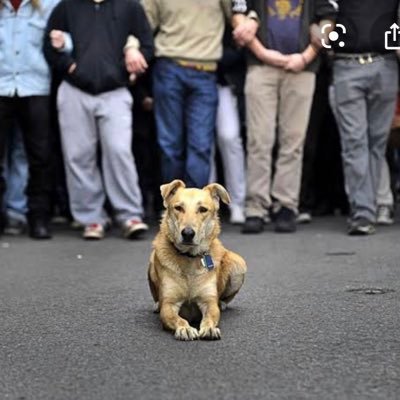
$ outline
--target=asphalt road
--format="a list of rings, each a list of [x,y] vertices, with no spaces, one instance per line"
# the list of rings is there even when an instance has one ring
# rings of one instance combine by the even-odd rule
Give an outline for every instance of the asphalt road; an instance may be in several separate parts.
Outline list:
[[[344,219],[323,219],[305,227],[296,235],[277,235],[269,231],[257,236],[241,236],[236,227],[224,226],[222,238],[227,246],[242,254],[248,263],[249,270],[245,286],[227,311],[223,313],[221,323],[222,341],[179,342],[161,328],[158,316],[152,313],[152,303],[146,280],[147,261],[155,228],[148,239],[140,242],[129,242],[119,238],[117,232],[101,242],[83,242],[75,232],[62,231],[50,242],[35,242],[28,239],[3,237],[0,241],[0,399],[37,400],[80,399],[172,399],[245,399],[400,399],[400,225],[383,229],[371,238],[350,238],[344,234]]]

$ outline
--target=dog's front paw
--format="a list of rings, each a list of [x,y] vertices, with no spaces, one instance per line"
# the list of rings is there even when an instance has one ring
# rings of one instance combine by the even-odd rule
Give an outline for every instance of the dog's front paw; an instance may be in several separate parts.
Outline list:
[[[201,327],[200,329],[199,336],[200,334],[200,339],[207,340],[217,340],[221,339],[221,333],[219,328],[215,327]]]
[[[198,330],[192,327],[182,327],[175,330],[175,337],[177,340],[190,341],[195,340],[199,338],[199,334]]]
[[[153,313],[158,313],[156,314],[160,313],[160,307],[159,302],[156,302],[153,307]]]

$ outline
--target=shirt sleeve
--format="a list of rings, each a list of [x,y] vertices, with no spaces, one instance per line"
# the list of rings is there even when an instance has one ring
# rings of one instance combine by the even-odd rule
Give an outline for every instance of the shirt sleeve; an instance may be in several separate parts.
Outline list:
[[[61,52],[57,50],[51,45],[50,34],[51,30],[59,30],[65,32],[69,31],[67,22],[65,1],[61,1],[53,10],[48,21],[44,37],[43,48],[44,55],[50,67],[63,74],[67,73],[70,66],[75,62],[70,51],[65,51]],[[68,47],[73,48],[72,40]]]
[[[231,3],[232,13],[235,14],[239,13],[242,14],[246,14],[250,9],[250,5],[248,0],[231,0],[230,3]]]
[[[149,23],[153,32],[156,31],[160,24],[159,9],[159,7],[158,0],[142,0],[141,3],[144,9]]]
[[[139,2],[132,2],[133,10],[133,19],[132,17],[133,24],[130,33],[139,41],[140,45],[140,50],[147,61],[150,61],[152,59],[154,52],[153,36],[151,28],[148,19],[142,6]]]
[[[325,19],[332,20],[332,21],[336,20],[337,15],[339,10],[339,1],[337,0],[313,0],[316,1],[316,13],[315,17],[318,22]]]

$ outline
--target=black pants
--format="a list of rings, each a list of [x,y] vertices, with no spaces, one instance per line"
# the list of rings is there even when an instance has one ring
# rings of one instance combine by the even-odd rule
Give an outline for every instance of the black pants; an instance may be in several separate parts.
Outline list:
[[[49,196],[51,188],[51,181],[49,157],[50,153],[50,102],[48,96],[14,97],[0,97],[0,160],[4,160],[6,136],[12,128],[13,121],[17,121],[22,131],[24,144],[27,156],[29,168],[29,178],[26,192],[28,201],[28,219],[43,218],[48,218],[49,214]],[[0,204],[3,203],[5,188],[5,183],[2,168],[3,163],[0,163]]]

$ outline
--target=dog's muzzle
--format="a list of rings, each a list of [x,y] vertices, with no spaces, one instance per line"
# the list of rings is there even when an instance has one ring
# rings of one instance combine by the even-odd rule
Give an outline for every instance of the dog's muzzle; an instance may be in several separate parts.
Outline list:
[[[195,236],[195,231],[190,227],[185,227],[181,232],[182,239],[182,243],[185,244],[193,244],[193,240]]]

